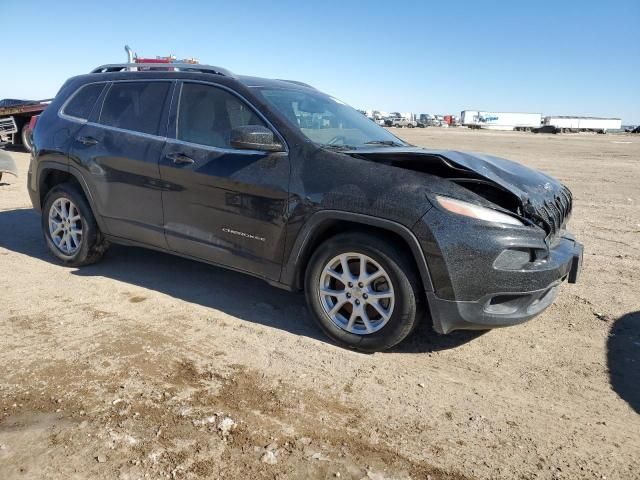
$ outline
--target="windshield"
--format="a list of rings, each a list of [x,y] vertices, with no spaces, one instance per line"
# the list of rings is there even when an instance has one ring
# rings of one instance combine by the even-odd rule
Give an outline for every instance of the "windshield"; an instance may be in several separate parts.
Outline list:
[[[352,149],[375,146],[406,146],[407,144],[353,108],[334,98],[319,92],[305,91],[282,88],[260,88],[259,90],[265,99],[281,113],[308,138],[315,143],[327,147],[339,149]]]

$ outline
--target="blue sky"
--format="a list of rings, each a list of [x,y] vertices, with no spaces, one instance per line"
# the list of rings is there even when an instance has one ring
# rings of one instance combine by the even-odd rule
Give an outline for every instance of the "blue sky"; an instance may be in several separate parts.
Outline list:
[[[640,123],[640,34],[640,1],[468,1],[292,1],[167,1],[109,0],[99,3],[71,0],[0,0],[0,24],[6,53],[0,75],[0,98],[43,98],[53,96],[65,79],[104,63],[124,61],[123,44],[128,43],[142,56],[175,54],[179,57],[196,57],[203,63],[224,66],[237,73],[305,81],[359,108],[436,113],[457,113],[463,109],[536,112],[547,114],[618,116],[626,123]],[[29,30],[22,25],[41,26]]]

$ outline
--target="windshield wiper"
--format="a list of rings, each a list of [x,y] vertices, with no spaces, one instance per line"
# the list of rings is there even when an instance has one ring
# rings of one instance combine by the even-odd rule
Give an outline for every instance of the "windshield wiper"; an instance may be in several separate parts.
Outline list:
[[[364,142],[364,144],[369,145],[377,145],[396,146],[405,146],[404,144],[391,140],[372,140],[370,141]]]
[[[322,144],[320,145],[324,148],[336,150],[354,150],[358,147],[352,146],[354,145],[338,144]]]

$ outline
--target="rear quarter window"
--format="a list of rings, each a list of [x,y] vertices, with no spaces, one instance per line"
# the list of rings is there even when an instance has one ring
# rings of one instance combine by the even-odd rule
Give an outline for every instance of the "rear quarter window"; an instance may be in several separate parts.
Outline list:
[[[99,120],[101,124],[122,129],[154,135],[158,134],[164,106],[171,84],[170,82],[121,82],[112,84],[105,98]]]
[[[82,86],[71,98],[64,108],[63,114],[76,118],[84,120],[88,119],[98,98],[104,89],[105,83],[93,84]]]

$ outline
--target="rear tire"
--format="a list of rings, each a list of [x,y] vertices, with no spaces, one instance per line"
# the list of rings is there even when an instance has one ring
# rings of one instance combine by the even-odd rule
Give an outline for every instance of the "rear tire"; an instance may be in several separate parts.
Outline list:
[[[412,259],[408,257],[400,246],[372,235],[348,232],[331,238],[319,246],[312,256],[307,267],[305,279],[305,291],[308,304],[322,330],[331,338],[342,346],[368,352],[382,351],[397,345],[415,329],[424,314],[424,305],[420,279]],[[339,270],[345,279],[342,258],[347,258],[349,273],[353,278],[353,288],[337,279],[336,274]],[[366,272],[362,271],[360,265],[363,258]],[[342,296],[331,296],[335,292]]]
[[[23,147],[26,151],[30,153],[33,149],[32,136],[32,131],[29,125],[29,120],[22,126],[21,133],[21,138]]]
[[[97,225],[95,218],[85,197],[79,187],[69,183],[64,183],[56,186],[49,191],[45,198],[41,219],[43,234],[49,250],[62,264],[73,267],[88,265],[97,262],[102,257],[108,246]]]

